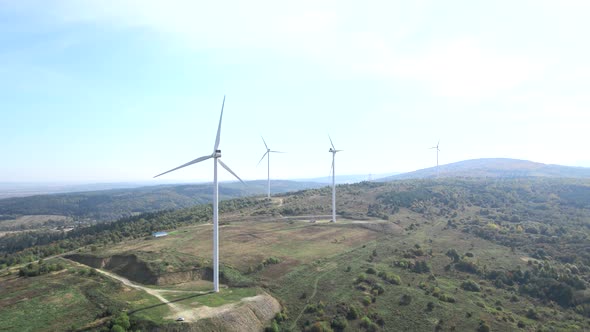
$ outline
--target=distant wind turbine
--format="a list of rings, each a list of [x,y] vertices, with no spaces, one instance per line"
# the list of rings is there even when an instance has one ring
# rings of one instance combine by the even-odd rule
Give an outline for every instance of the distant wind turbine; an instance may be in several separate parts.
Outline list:
[[[219,254],[218,209],[218,188],[217,165],[218,163],[241,182],[244,183],[227,165],[220,160],[221,154],[221,150],[219,150],[220,136],[222,119],[225,99],[224,95],[218,128],[214,148],[212,154],[200,157],[173,169],[157,175],[153,177],[155,178],[190,165],[191,165],[213,158],[214,160],[214,186],[213,209],[213,263],[214,285],[214,291],[219,292]]]
[[[436,149],[436,153],[437,159],[436,157],[436,162],[437,178],[439,175],[439,154],[440,150],[439,147],[440,141],[439,139],[436,146],[429,148],[432,149]]]
[[[343,150],[336,150],[330,136],[329,137],[332,146],[329,150],[332,154],[332,164],[331,168],[332,178],[332,222],[336,222],[336,201],[335,180],[335,157],[336,153],[341,151]]]
[[[266,152],[265,153],[260,160],[258,164],[263,160],[266,155],[267,159],[267,167],[268,185],[267,198],[270,199],[270,153],[284,153],[280,151],[276,151],[269,149],[263,137],[261,135],[261,137],[266,148]]]

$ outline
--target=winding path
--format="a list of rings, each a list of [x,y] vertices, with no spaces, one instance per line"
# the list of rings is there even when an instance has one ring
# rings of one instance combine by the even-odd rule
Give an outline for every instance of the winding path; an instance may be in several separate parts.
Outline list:
[[[324,271],[322,274],[318,275],[314,282],[313,287],[313,291],[311,295],[306,302],[306,304],[301,311],[297,317],[294,321],[290,328],[292,330],[296,328],[296,325],[298,321],[301,317],[305,310],[305,309],[310,302],[315,296],[317,292],[317,288],[319,281],[323,276],[337,267],[337,264],[329,264],[322,269],[318,270],[320,271]]]

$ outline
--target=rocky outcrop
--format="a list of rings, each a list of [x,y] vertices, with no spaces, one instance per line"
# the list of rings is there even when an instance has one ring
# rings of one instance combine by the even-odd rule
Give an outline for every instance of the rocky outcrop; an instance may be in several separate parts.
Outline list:
[[[281,309],[279,302],[275,298],[265,293],[249,298],[243,299],[239,304],[226,306],[214,312],[211,316],[200,319],[195,322],[170,325],[156,329],[158,331],[198,332],[196,331],[212,332],[225,331],[256,332],[263,331],[265,327],[269,325],[271,321]]]

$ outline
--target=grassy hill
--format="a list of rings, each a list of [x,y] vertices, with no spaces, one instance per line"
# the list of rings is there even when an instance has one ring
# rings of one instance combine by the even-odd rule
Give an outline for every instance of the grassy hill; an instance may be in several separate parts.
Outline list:
[[[378,181],[387,181],[407,179],[418,179],[442,177],[480,177],[503,178],[534,177],[573,178],[590,178],[590,168],[555,165],[544,164],[530,161],[504,158],[483,158],[463,161],[439,166],[438,169],[433,167],[396,175],[379,179]]]
[[[243,289],[245,294],[261,288],[280,301],[283,309],[269,324],[286,331],[519,331],[570,331],[590,328],[590,250],[590,181],[545,178],[495,179],[450,179],[397,181],[389,183],[362,183],[338,186],[338,222],[330,224],[330,188],[321,188],[277,195],[271,200],[244,198],[224,201],[221,205],[220,256],[223,283],[231,290]],[[73,231],[47,244],[12,252],[1,246],[0,264],[9,264],[9,258],[34,259],[56,247],[66,250],[82,247],[73,258],[91,265],[96,264],[133,280],[175,290],[201,290],[210,288],[211,235],[209,206],[197,206],[189,209],[141,215]],[[115,311],[127,309],[135,327],[172,324],[170,310],[164,306],[144,306],[138,315],[136,301],[123,302]],[[23,289],[40,287],[51,274],[16,278]],[[109,327],[109,321],[85,318],[74,323],[76,328],[93,325]],[[23,299],[27,297],[9,287],[0,290],[0,299]],[[179,305],[202,311],[208,304],[183,299]],[[169,230],[168,237],[154,239],[148,235],[154,230]],[[39,310],[41,303],[23,300],[33,310]],[[64,318],[71,310],[61,303]],[[216,294],[205,303],[215,303]]]

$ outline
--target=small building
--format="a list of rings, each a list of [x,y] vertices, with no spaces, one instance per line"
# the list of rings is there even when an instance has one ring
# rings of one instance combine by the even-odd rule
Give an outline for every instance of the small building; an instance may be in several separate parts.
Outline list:
[[[159,231],[161,232],[154,232],[153,231],[152,236],[156,238],[163,237],[168,235],[168,233],[163,231]]]

